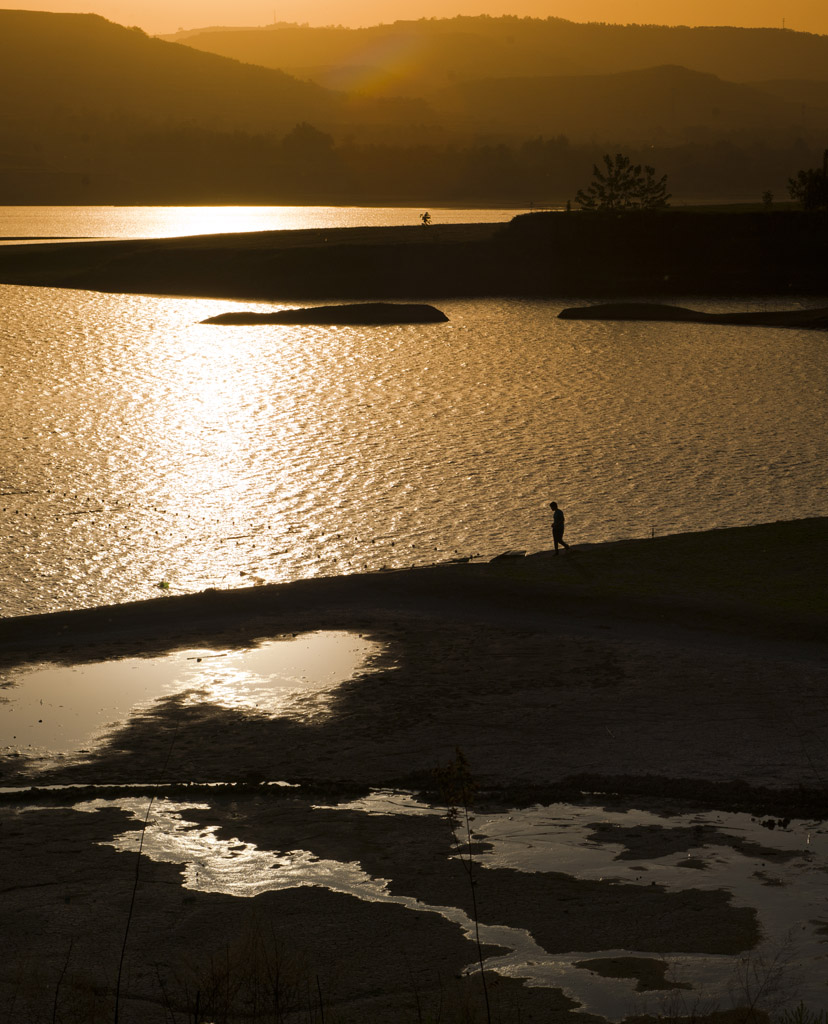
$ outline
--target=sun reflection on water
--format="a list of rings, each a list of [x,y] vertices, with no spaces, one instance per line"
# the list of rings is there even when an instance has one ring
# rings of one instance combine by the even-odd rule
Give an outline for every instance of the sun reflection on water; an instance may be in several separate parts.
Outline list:
[[[6,540],[0,575],[0,611],[7,615],[106,604],[157,596],[157,581],[168,580],[171,594],[358,571],[549,547],[544,497],[550,487],[549,450],[556,449],[555,492],[566,497],[570,527],[581,544],[825,514],[825,361],[815,333],[669,324],[614,325],[558,320],[556,302],[446,300],[447,325],[365,327],[216,327],[200,321],[231,309],[262,309],[259,303],[3,287],[7,495],[0,509]]]

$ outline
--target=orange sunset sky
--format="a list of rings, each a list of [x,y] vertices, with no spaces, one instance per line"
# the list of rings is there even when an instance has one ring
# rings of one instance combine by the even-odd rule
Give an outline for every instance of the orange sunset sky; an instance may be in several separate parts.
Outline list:
[[[779,28],[783,27],[828,35],[828,0],[637,0],[67,0],[19,2],[7,5],[17,9],[96,13],[122,24],[136,25],[151,33],[171,33],[178,29],[222,25],[265,25],[277,20],[321,25],[338,24],[355,27],[422,17],[449,17],[454,15],[505,14],[540,17],[556,16],[575,21],[595,21],[698,25],[729,25]]]

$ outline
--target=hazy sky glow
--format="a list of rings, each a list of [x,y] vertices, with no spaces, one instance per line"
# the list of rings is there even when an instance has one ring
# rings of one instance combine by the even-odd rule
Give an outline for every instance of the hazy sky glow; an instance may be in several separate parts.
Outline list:
[[[139,26],[150,33],[169,33],[181,28],[196,28],[214,25],[239,26],[265,25],[277,20],[312,24],[373,25],[401,19],[487,14],[492,15],[510,14],[539,17],[557,16],[576,21],[703,25],[728,25],[781,28],[784,17],[786,28],[828,35],[828,3],[824,0],[791,0],[787,4],[771,0],[574,0],[396,0],[50,0],[18,0],[8,6],[18,9],[96,13],[122,24]]]

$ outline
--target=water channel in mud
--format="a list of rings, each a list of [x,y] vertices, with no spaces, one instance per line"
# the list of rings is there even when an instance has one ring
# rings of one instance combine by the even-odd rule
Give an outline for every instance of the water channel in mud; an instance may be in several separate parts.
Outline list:
[[[752,999],[763,985],[787,1005],[800,998],[816,1009],[828,1009],[828,825],[797,820],[772,829],[745,814],[714,812],[677,813],[608,808],[586,798],[584,805],[558,804],[474,815],[471,824],[481,888],[503,870],[529,892],[547,879],[564,877],[598,884],[594,903],[577,911],[590,917],[589,948],[548,951],[549,942],[513,915],[507,925],[491,912],[481,921],[481,942],[502,948],[486,960],[486,968],[536,987],[561,989],[585,1010],[616,1021],[632,1013],[700,1013]],[[226,803],[200,791],[197,800],[173,801],[160,790],[156,799],[111,794],[75,804],[78,814],[118,808],[137,822],[102,845],[155,861],[180,865],[182,886],[190,891],[250,899],[277,890],[319,887],[374,904],[395,904],[417,914],[436,914],[453,923],[473,942],[475,924],[465,910],[434,898],[427,872],[445,871],[449,834],[441,831],[437,847],[422,846],[422,863],[399,865],[399,825],[446,814],[405,792],[377,791],[350,803],[303,805],[292,812],[303,828],[280,833],[279,810],[249,816],[245,838],[239,838]],[[345,680],[369,671],[384,646],[353,633],[319,632],[264,642],[245,650],[186,650],[156,658],[125,659],[78,666],[34,665],[3,680],[0,709],[0,747],[13,748],[36,771],[51,760],[92,756],[112,728],[168,696],[271,717],[325,713],[329,695]],[[740,907],[757,917],[759,944],[736,955],[708,951],[702,941],[692,953],[678,940],[674,949],[653,938],[653,948],[598,948],[601,916],[611,912],[612,893],[632,888],[668,894],[725,893],[718,912]],[[348,855],[330,855],[335,846],[295,840],[319,832],[349,834]],[[360,855],[372,842],[361,838],[368,828],[388,848],[387,872]],[[553,926],[562,907],[551,896],[541,909]],[[707,933],[716,938],[716,911],[708,911]],[[474,946],[470,942],[467,972],[476,971]],[[256,834],[266,817],[268,831]]]
[[[564,955],[547,953],[527,930],[486,921],[479,930],[482,942],[507,948],[506,954],[488,958],[486,968],[534,986],[560,988],[586,1011],[617,1021],[631,1013],[692,1012],[702,1012],[744,1002],[767,985],[767,999],[804,999],[809,1006],[828,1009],[825,933],[828,926],[828,826],[797,821],[771,829],[746,814],[712,813],[665,815],[639,811],[612,811],[600,806],[555,805],[474,816],[472,823],[484,885],[486,868],[506,868],[526,874],[558,872],[607,885],[657,886],[665,891],[727,890],[733,906],[755,908],[762,936],[759,946],[740,955],[666,953],[643,949],[573,950]],[[162,799],[154,803],[143,839],[143,855],[153,860],[182,865],[182,885],[190,890],[251,898],[268,891],[316,885],[366,901],[396,903],[416,913],[436,913],[453,922],[472,940],[475,924],[462,909],[422,902],[414,891],[405,896],[390,891],[389,880],[366,873],[358,861],[345,862],[317,857],[311,850],[272,851],[235,838],[219,838],[219,826],[201,827],[187,813],[211,807],[205,803],[180,803]],[[375,792],[365,799],[337,806],[351,818],[351,812],[374,816],[441,815],[445,811],[420,803],[409,793]],[[147,814],[147,798],[84,801],[75,810],[89,813],[112,806],[128,811],[142,824]],[[108,844],[125,853],[137,850],[141,829],[124,832]],[[663,966],[660,987],[647,991],[646,978]],[[468,972],[477,970],[471,945]],[[628,977],[609,977],[620,970]]]

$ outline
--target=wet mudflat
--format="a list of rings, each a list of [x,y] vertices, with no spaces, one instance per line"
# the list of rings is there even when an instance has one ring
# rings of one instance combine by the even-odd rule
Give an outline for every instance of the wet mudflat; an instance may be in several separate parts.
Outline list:
[[[315,1019],[323,1005],[327,1020],[417,1020],[417,1005],[436,1014],[442,1000],[450,1021],[469,1003],[483,1020],[470,884],[460,858],[467,849],[442,812],[405,794],[381,792],[354,801],[318,802],[280,788],[248,793],[219,791],[174,799],[90,794],[72,805],[60,793],[1,811],[7,856],[4,918],[18,955],[2,971],[4,1005],[26,1007],[23,1019],[48,1019],[48,1002],[58,993],[67,1012],[82,1006],[87,1020],[106,1019],[113,1006],[107,983],[120,952],[140,845],[142,851],[121,1011],[124,1020],[166,1020],[164,1014],[192,1012],[198,991],[202,1007],[234,1006],[227,1020],[242,1019],[243,1003],[281,978],[286,1019]],[[697,1015],[749,1003],[761,995],[771,1010],[802,997],[815,1007],[824,1005],[828,833],[823,825],[796,821],[772,830],[745,814],[684,814],[559,804],[473,815],[475,890],[488,986],[500,1020],[549,1020],[573,1012],[615,1020],[639,1014]],[[37,960],[38,985],[23,981],[20,968]]]
[[[698,1017],[759,999],[765,1008],[825,1005],[826,854],[821,780],[826,777],[824,698],[828,674],[824,645],[748,628],[729,605],[720,627],[661,601],[661,613],[616,614],[604,603],[553,616],[545,603],[503,600],[470,570],[472,600],[370,600],[367,582],[346,601],[319,600],[332,586],[275,591],[238,619],[199,620],[164,640],[159,626],[90,640],[66,620],[52,667],[82,670],[94,648],[99,664],[135,659],[151,673],[166,659],[209,675],[142,698],[91,743],[64,753],[6,749],[1,803],[5,957],[0,972],[0,1003],[9,1021],[69,1020],[112,1021],[121,951],[120,1021],[191,1020],[196,1010],[210,1020],[293,1020],[359,1021],[484,1020],[469,879],[460,860],[466,840],[449,828],[433,771],[463,750],[478,788],[470,822],[482,950],[494,1021],[619,1020],[642,1012]],[[283,643],[294,652],[328,630],[341,632],[354,656],[348,672],[268,697],[285,672],[242,677],[235,699],[228,699],[224,658],[263,657]],[[17,674],[40,669],[6,655],[6,712],[15,699]],[[296,662],[288,676],[311,678]],[[584,550],[581,572],[597,557]],[[517,567],[497,569],[513,580]]]

